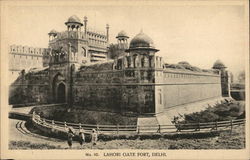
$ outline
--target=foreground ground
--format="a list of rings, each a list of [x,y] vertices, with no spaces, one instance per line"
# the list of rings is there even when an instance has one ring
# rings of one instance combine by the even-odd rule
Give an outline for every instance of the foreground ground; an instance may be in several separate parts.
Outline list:
[[[163,138],[157,139],[146,139],[142,140],[138,139],[132,140],[127,140],[123,139],[119,140],[104,141],[100,140],[96,146],[92,147],[91,143],[86,143],[83,147],[83,149],[143,149],[241,149],[245,147],[245,137],[244,126],[238,126],[233,129],[232,135],[230,132],[222,132],[219,136],[213,137],[204,138],[196,139],[167,139]],[[67,143],[66,141],[50,138],[48,138],[37,135],[24,134],[12,127],[13,132],[12,132],[9,144],[9,149],[68,149]],[[72,149],[80,149],[79,143],[74,140]],[[17,120],[11,120],[14,127]]]
[[[150,137],[150,138],[141,140],[140,138],[134,139],[123,139],[106,141],[102,140],[99,140],[97,146],[92,146],[91,143],[86,143],[83,147],[83,149],[154,149],[241,149],[245,148],[245,131],[244,126],[234,126],[232,133],[228,132],[222,132],[217,136],[203,138],[199,138],[194,136],[189,138],[179,138],[171,139]],[[66,140],[61,140],[42,136],[34,132],[30,132],[24,125],[25,121],[10,119],[10,131],[9,148],[12,149],[68,149]],[[36,108],[37,113],[42,112],[47,119],[55,116],[57,120],[76,120],[80,120],[84,122],[90,122],[95,123],[105,122],[109,124],[117,124],[117,121],[113,121],[118,117],[118,120],[124,124],[132,124],[136,123],[136,117],[124,117],[113,113],[112,114],[102,112],[97,114],[91,111],[82,110],[80,113],[78,108],[67,110],[63,107],[47,107],[43,108],[40,107]],[[203,121],[219,121],[224,120],[244,118],[244,110],[245,106],[244,101],[236,103],[220,105],[214,108],[210,108],[204,111],[195,113],[189,115],[185,115],[185,120],[189,122],[196,122],[196,120]],[[80,149],[79,142],[74,141],[72,149]]]

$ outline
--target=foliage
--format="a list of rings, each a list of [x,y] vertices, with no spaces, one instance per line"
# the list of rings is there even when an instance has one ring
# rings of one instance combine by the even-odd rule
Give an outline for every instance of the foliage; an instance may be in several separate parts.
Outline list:
[[[182,62],[178,62],[178,64],[183,65],[191,65],[186,61],[180,61]]]
[[[76,123],[95,124],[99,124],[118,125],[116,124],[125,125],[133,125],[137,123],[137,117],[133,116],[133,117],[124,116],[119,113],[104,112],[98,111],[94,111],[84,110],[83,108],[79,107],[74,107],[70,108],[70,109],[65,106],[57,106],[55,107],[36,107],[31,111],[35,110],[37,114],[38,113],[43,114],[41,117],[45,117],[47,119],[55,120],[64,122],[64,121],[72,123]]]
[[[125,51],[121,50],[120,50],[116,44],[110,44],[109,49],[108,47],[108,52],[109,56],[111,59],[115,59],[115,58],[119,57],[119,55],[123,52]]]
[[[197,72],[204,72],[213,73],[214,71],[215,70],[201,69],[199,68],[191,65],[187,62],[186,61],[182,61],[177,64],[167,64],[166,62],[165,67],[166,68],[170,68],[174,69],[187,70]]]
[[[238,102],[225,102],[221,104],[217,104],[215,107],[210,107],[203,111],[184,115],[184,120],[182,121],[177,122],[180,123],[198,123],[198,122],[202,123],[220,121],[225,121],[233,119],[239,119],[239,117],[244,117],[245,107],[245,105]]]
[[[245,84],[237,83],[232,83],[230,87],[231,87],[232,90],[239,90],[243,89],[244,91],[245,87]]]
[[[238,81],[241,83],[245,83],[245,71],[241,71],[238,76]]]

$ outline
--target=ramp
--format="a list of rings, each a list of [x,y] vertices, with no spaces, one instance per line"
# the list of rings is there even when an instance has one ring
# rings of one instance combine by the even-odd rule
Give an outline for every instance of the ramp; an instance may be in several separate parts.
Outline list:
[[[158,125],[159,125],[157,118],[154,116],[149,116],[145,117],[138,117],[137,124],[138,125],[137,132],[140,133],[156,133],[158,129]]]

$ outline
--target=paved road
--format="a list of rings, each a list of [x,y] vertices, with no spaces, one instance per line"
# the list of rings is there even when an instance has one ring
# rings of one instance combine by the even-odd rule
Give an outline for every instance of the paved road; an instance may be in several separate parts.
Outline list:
[[[9,119],[9,139],[11,141],[27,141],[32,143],[45,144],[55,145],[55,146],[59,145],[62,147],[68,148],[67,147],[67,142],[63,140],[52,138],[47,137],[43,136],[33,133],[32,133],[28,130],[27,129],[24,124],[25,124],[25,121],[12,119]]]
[[[25,124],[26,122],[22,120],[10,119],[9,120],[9,141],[24,141],[32,143],[41,144],[46,144],[58,146],[59,145],[63,148],[68,148],[67,141],[43,136],[30,132],[25,126]],[[11,111],[20,113],[29,114],[30,110],[36,106],[29,106],[29,107],[11,108]]]

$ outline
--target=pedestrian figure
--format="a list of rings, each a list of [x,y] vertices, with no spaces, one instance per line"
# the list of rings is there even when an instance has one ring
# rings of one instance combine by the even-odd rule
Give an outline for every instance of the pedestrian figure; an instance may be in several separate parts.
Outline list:
[[[95,145],[96,145],[98,138],[98,137],[97,133],[95,129],[92,129],[92,137],[91,135],[92,146]]]
[[[70,149],[71,147],[72,149],[72,143],[74,135],[73,130],[74,129],[68,128],[68,141],[67,141]]]
[[[81,146],[82,149],[83,144],[85,141],[84,129],[80,126],[79,131],[79,142]]]

